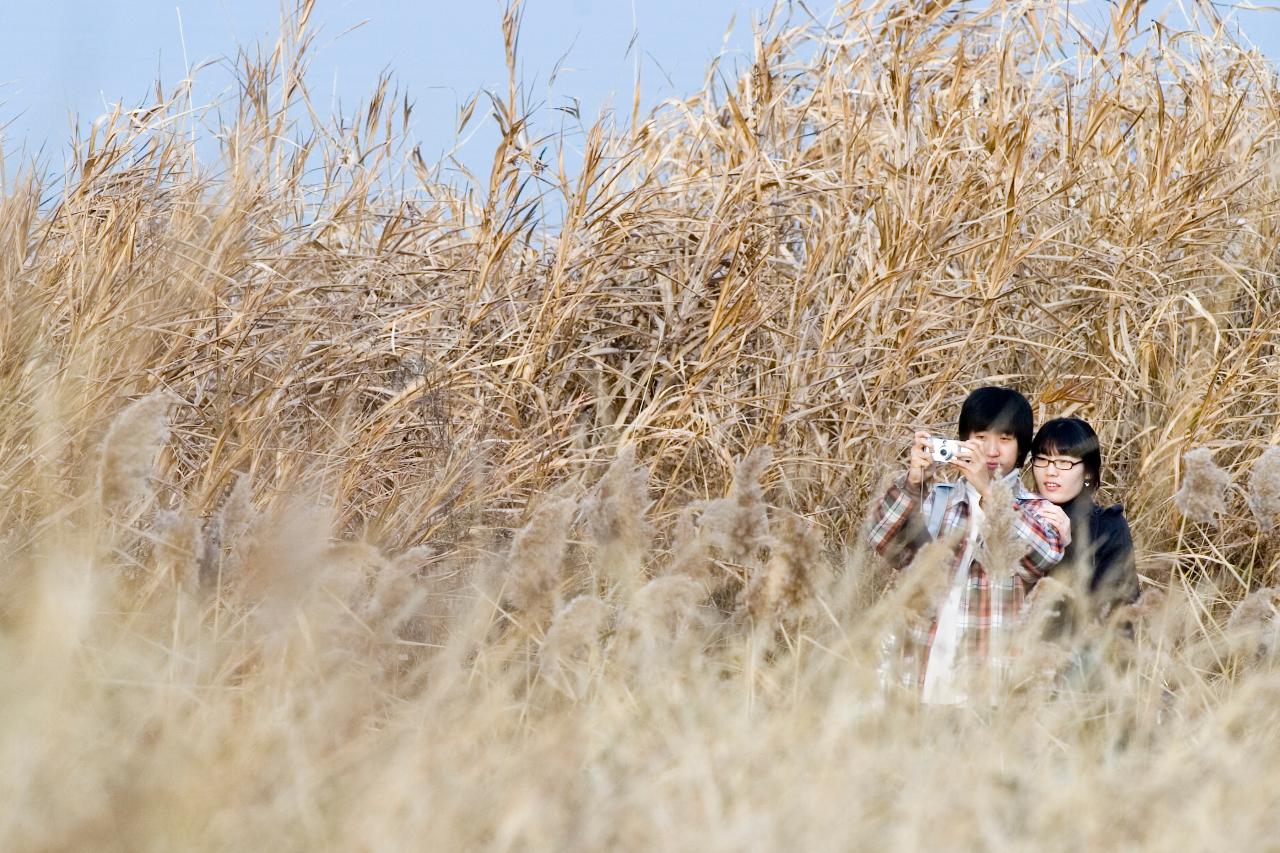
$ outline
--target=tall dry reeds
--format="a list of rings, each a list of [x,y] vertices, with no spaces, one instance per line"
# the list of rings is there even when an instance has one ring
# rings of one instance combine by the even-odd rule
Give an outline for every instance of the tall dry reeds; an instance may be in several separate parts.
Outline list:
[[[514,74],[518,8],[504,18],[512,81],[492,102],[501,137],[489,175],[455,186],[406,146],[410,104],[387,80],[344,122],[316,116],[305,86],[310,2],[289,19],[278,46],[237,56],[239,91],[220,111],[221,160],[198,159],[181,91],[134,111],[122,106],[83,133],[60,187],[31,176],[7,182],[0,205],[0,682],[4,849],[97,848],[812,848],[1245,846],[1276,831],[1266,780],[1277,761],[1275,445],[1278,87],[1273,67],[1236,44],[1206,5],[1199,31],[1143,30],[1137,2],[1115,4],[1102,32],[1086,32],[1056,3],[916,4],[843,3],[825,23],[780,7],[759,30],[750,66],[708,74],[707,89],[623,126],[601,119],[575,140],[544,137]],[[1072,591],[1048,586],[997,706],[933,713],[894,688],[893,636],[936,603],[944,542],[894,576],[860,550],[862,511],[918,425],[949,432],[960,398],[981,381],[1019,385],[1044,416],[1080,414],[1101,433],[1110,499],[1125,501],[1147,593],[1103,624],[1055,622]]]

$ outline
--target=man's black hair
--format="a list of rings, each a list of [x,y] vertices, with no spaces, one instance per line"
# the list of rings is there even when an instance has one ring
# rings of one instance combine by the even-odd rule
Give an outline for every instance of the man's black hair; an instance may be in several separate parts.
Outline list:
[[[1055,418],[1043,424],[1033,439],[1031,450],[1032,455],[1056,455],[1076,458],[1082,460],[1085,469],[1086,491],[1091,493],[1100,485],[1102,464],[1099,439],[1096,433],[1088,423],[1078,418]]]
[[[962,406],[959,418],[958,433],[960,439],[966,440],[975,432],[987,431],[1008,432],[1016,437],[1018,446],[1017,466],[1022,466],[1032,445],[1033,415],[1030,404],[1022,394],[1011,388],[991,386],[977,388],[967,396]]]

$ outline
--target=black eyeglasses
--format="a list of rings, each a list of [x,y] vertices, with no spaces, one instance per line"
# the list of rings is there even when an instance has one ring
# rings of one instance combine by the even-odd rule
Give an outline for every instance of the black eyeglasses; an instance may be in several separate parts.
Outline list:
[[[1051,466],[1059,471],[1068,471],[1083,463],[1083,460],[1077,459],[1074,460],[1062,458],[1058,459],[1052,459],[1042,456],[1036,456],[1032,458],[1032,463],[1035,468],[1044,469]]]

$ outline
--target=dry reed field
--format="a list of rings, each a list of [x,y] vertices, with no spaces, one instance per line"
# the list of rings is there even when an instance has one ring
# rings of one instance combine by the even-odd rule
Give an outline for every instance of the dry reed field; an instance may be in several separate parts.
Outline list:
[[[1060,4],[867,1],[817,22],[798,4],[760,23],[753,60],[740,76],[709,72],[707,90],[658,110],[589,124],[579,139],[542,135],[514,73],[518,8],[505,16],[511,87],[445,118],[463,126],[491,110],[502,131],[490,174],[451,183],[404,142],[411,101],[385,83],[356,113],[331,121],[311,108],[305,83],[310,3],[297,10],[277,45],[238,56],[239,97],[202,113],[178,89],[85,129],[60,184],[8,166],[0,212],[0,691],[0,846],[7,850],[770,849],[1274,849],[1280,828],[1280,549],[1274,524],[1280,509],[1280,91],[1274,66],[1236,44],[1205,5],[1198,31],[1138,26],[1138,3],[1120,0],[1104,30],[1077,30]],[[1078,413],[1099,428],[1107,460],[1106,500],[1123,502],[1138,542],[1143,598],[1126,611],[1134,636],[1104,624],[1040,640],[1073,590],[1045,581],[1013,678],[994,707],[936,710],[879,685],[879,640],[936,594],[928,549],[904,583],[866,552],[861,531],[869,498],[902,465],[911,429],[951,430],[963,395],[983,382],[1017,385],[1044,418]],[[195,156],[216,135],[220,160]]]

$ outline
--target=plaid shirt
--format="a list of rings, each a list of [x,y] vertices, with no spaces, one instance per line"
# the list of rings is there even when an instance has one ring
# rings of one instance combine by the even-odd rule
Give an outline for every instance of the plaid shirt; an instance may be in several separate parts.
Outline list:
[[[933,540],[926,525],[936,499],[946,499],[939,536],[960,532],[946,565],[946,589],[950,589],[959,572],[967,572],[956,625],[957,669],[976,674],[984,663],[997,682],[1003,679],[1015,650],[1012,643],[1029,592],[1048,570],[1062,559],[1064,547],[1060,534],[1042,518],[1039,511],[1047,502],[1025,490],[1016,473],[1011,474],[1017,516],[1014,529],[1029,549],[1006,578],[992,577],[978,560],[971,537],[965,535],[970,515],[969,496],[962,483],[943,492],[909,484],[905,473],[893,483],[873,508],[868,531],[869,542],[898,569],[907,568],[921,547]],[[938,611],[945,594],[929,609],[911,616],[905,630],[887,639],[885,664],[897,671],[898,680],[906,687],[922,687],[938,623]]]

